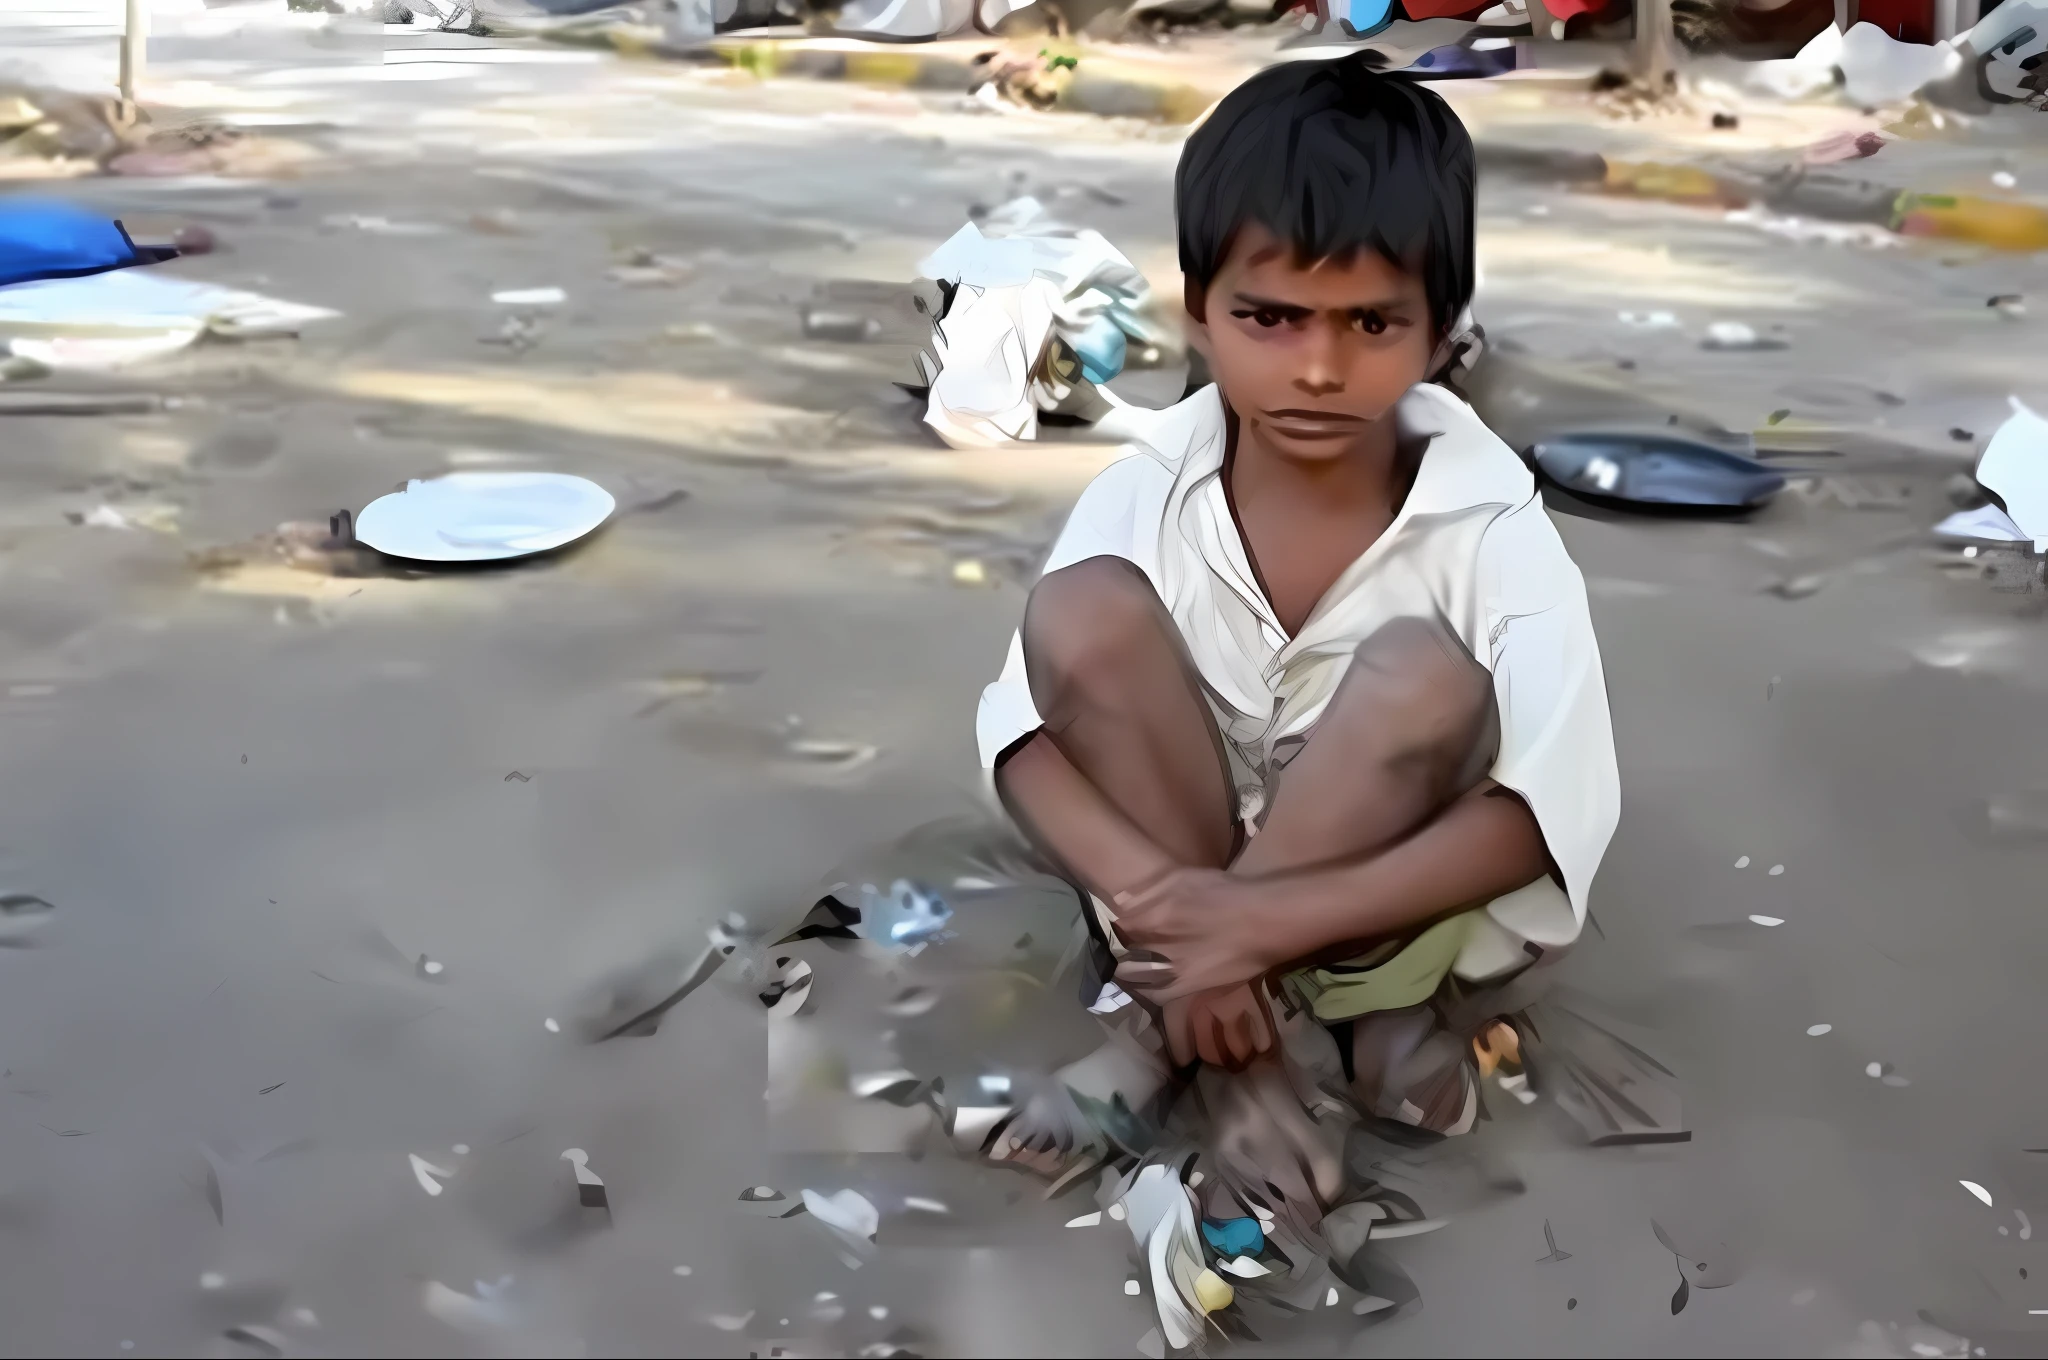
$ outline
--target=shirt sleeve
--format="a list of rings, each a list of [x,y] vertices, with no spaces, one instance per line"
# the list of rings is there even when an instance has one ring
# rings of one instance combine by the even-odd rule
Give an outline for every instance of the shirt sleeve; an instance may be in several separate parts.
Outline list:
[[[1496,519],[1480,544],[1478,579],[1501,726],[1499,753],[1491,778],[1523,797],[1534,815],[1563,881],[1563,891],[1549,877],[1489,904],[1488,917],[1522,939],[1549,949],[1572,944],[1584,923],[1591,884],[1619,821],[1620,789],[1606,685],[1583,579],[1538,498]]]
[[[1083,491],[1047,559],[1041,575],[1096,557],[1113,556],[1133,562],[1156,584],[1157,536],[1166,493],[1172,482],[1172,472],[1153,455],[1142,453],[1124,457],[1104,470]],[[1001,675],[983,691],[977,716],[977,740],[983,769],[993,769],[996,759],[1008,748],[1043,724],[1029,691],[1021,634],[1013,634]]]

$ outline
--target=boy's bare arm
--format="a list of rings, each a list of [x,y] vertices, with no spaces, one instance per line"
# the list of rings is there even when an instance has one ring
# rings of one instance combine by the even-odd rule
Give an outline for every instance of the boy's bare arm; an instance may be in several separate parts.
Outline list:
[[[1051,737],[1041,731],[1030,738],[997,767],[996,788],[1011,816],[1039,847],[1049,850],[1096,895],[1107,900],[1131,888],[1157,882],[1178,868],[1170,857],[1118,811],[1066,757]],[[1212,1064],[1237,1067],[1273,1047],[1272,1024],[1264,1003],[1242,980],[1209,996],[1187,993],[1162,1007],[1161,1021],[1173,1061],[1183,1065],[1199,1058]]]
[[[1383,851],[1358,861],[1260,878],[1209,870],[1174,870],[1155,883],[1116,898],[1120,933],[1141,956],[1124,961],[1118,977],[1157,1003],[1324,959],[1356,954],[1362,946],[1526,886],[1552,870],[1542,833],[1524,801],[1491,782],[1462,797],[1415,834]]]

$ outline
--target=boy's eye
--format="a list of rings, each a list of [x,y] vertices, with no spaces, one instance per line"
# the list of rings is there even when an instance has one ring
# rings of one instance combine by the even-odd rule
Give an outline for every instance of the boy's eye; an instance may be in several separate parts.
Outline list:
[[[1354,324],[1366,334],[1376,336],[1385,332],[1389,326],[1386,318],[1375,309],[1354,314]]]
[[[1259,327],[1269,329],[1274,328],[1295,318],[1291,313],[1275,308],[1259,308],[1234,312],[1233,315],[1241,319],[1252,319]]]

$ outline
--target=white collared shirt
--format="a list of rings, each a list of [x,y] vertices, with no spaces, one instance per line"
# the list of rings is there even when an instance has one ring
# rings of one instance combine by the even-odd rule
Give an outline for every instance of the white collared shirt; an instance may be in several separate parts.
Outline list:
[[[1137,451],[1104,470],[1082,493],[1043,569],[1048,573],[1097,556],[1122,557],[1144,572],[1173,616],[1200,674],[1244,799],[1260,799],[1277,749],[1308,737],[1363,640],[1395,618],[1441,617],[1492,675],[1500,722],[1499,753],[1489,777],[1528,802],[1563,879],[1563,891],[1548,876],[1490,903],[1459,957],[1456,973],[1477,981],[1527,962],[1524,941],[1549,951],[1572,943],[1583,925],[1591,882],[1619,819],[1619,783],[1604,677],[1581,576],[1544,510],[1528,467],[1460,400],[1442,387],[1423,383],[1402,398],[1397,414],[1404,430],[1429,441],[1414,483],[1391,527],[1335,581],[1294,637],[1288,638],[1258,583],[1226,500],[1221,476],[1226,440],[1222,398],[1212,386],[1161,412],[1119,405],[1098,429],[1126,437]],[[1020,635],[1013,638],[1004,671],[982,696],[976,728],[984,767],[1043,723],[1030,696]]]

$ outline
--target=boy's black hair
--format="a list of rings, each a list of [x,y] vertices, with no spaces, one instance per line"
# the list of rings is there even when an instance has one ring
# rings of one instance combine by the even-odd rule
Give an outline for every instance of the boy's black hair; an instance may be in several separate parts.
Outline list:
[[[1205,290],[1219,272],[1239,230],[1254,221],[1293,246],[1304,263],[1332,259],[1368,247],[1424,281],[1435,329],[1441,336],[1470,301],[1475,285],[1474,218],[1475,154],[1469,133],[1441,96],[1403,75],[1374,72],[1362,52],[1333,60],[1296,60],[1265,69],[1230,92],[1189,138],[1179,161],[1175,185],[1180,265],[1187,282]]]

